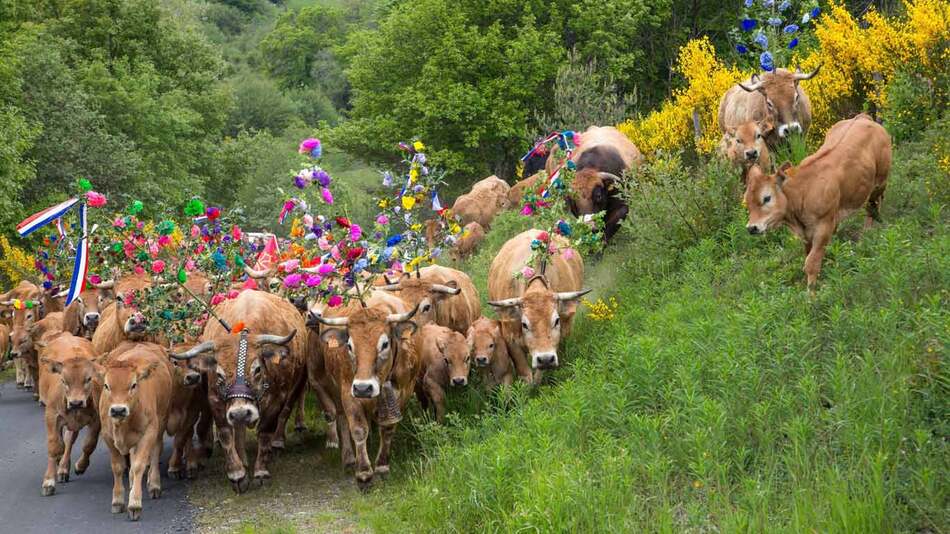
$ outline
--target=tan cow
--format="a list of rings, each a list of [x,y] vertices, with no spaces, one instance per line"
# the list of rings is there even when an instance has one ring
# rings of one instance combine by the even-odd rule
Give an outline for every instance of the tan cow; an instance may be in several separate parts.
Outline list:
[[[172,373],[165,349],[153,343],[122,343],[104,364],[103,390],[99,405],[102,439],[109,449],[114,480],[111,509],[112,513],[122,513],[127,508],[130,521],[137,521],[141,516],[143,475],[148,467],[148,490],[151,498],[158,499],[161,494],[160,458],[172,391]],[[125,468],[129,469],[130,493],[126,507],[124,482]]]
[[[509,185],[495,176],[492,176],[474,184],[470,191],[458,197],[452,207],[452,212],[460,218],[463,224],[477,222],[484,228],[489,228],[494,218],[500,211],[508,206]]]
[[[30,282],[23,279],[15,288],[2,296],[7,298],[0,303],[11,312],[10,324],[11,328],[10,339],[10,346],[11,356],[14,360],[17,372],[17,388],[33,389],[38,372],[36,366],[36,359],[29,330],[35,322],[43,318],[44,314],[43,295],[43,289]],[[30,303],[30,307],[22,306],[18,309],[13,308],[14,300]],[[34,399],[39,395],[34,391]]]
[[[258,446],[253,475],[256,483],[261,485],[271,477],[268,467],[272,452],[272,445],[282,414],[295,405],[306,384],[306,356],[307,344],[306,327],[299,311],[285,299],[262,291],[243,291],[237,298],[225,301],[215,307],[215,312],[233,328],[241,323],[247,333],[246,354],[242,368],[239,364],[240,335],[227,330],[216,320],[209,321],[197,346],[186,352],[171,354],[174,359],[187,360],[201,356],[199,363],[205,368],[209,381],[208,399],[218,432],[218,438],[227,456],[227,475],[235,491],[243,492],[250,484],[244,460],[246,429],[256,425]]]
[[[519,210],[522,209],[524,197],[530,192],[536,191],[539,184],[539,180],[543,180],[547,176],[546,172],[542,171],[519,181],[509,189],[508,198],[508,204],[511,209]]]
[[[461,236],[452,251],[455,258],[459,260],[473,253],[485,238],[485,230],[479,223],[474,221],[465,225]]]
[[[64,331],[90,339],[98,326],[102,311],[112,300],[112,293],[109,287],[98,288],[91,284],[89,288],[83,290],[80,294],[64,311],[64,322],[63,327]]]
[[[54,495],[56,482],[69,482],[71,451],[81,429],[88,427],[80,458],[75,465],[76,475],[85,473],[101,432],[98,405],[101,392],[100,369],[95,362],[91,341],[62,332],[52,337],[37,342],[40,361],[39,390],[45,402],[45,420],[47,437],[48,461],[42,485],[42,495],[47,496]]]
[[[204,450],[195,450],[193,443],[196,425],[202,412],[211,415],[208,403],[207,386],[203,381],[203,370],[201,363],[194,359],[186,360],[172,360],[173,381],[172,394],[169,407],[166,432],[174,438],[172,454],[168,462],[168,474],[173,478],[181,479],[186,476],[190,479],[195,478],[199,465],[198,459]],[[173,350],[180,351],[194,348],[192,343],[175,346]]]
[[[451,387],[467,387],[471,356],[465,336],[448,328],[433,324],[429,324],[422,327],[417,334],[416,340],[420,353],[420,373],[416,383],[416,394],[425,410],[430,406],[434,408],[436,419],[439,423],[444,422],[445,412],[445,390]]]
[[[804,90],[799,86],[799,82],[813,78],[818,73],[819,69],[807,74],[800,71],[793,72],[780,68],[762,75],[756,74],[743,83],[738,83],[730,88],[723,96],[720,103],[718,120],[721,131],[725,133],[747,122],[759,122],[767,119],[775,127],[767,136],[768,142],[774,146],[791,133],[807,133],[811,120],[811,109],[810,102]]]
[[[475,320],[481,315],[481,301],[477,290],[470,277],[462,271],[438,265],[433,265],[420,269],[421,280],[452,287],[453,281],[462,292],[456,297],[439,300],[435,303],[434,322],[464,334]]]
[[[748,231],[754,235],[760,235],[775,227],[784,225],[805,241],[806,260],[804,267],[809,288],[814,288],[826,247],[840,222],[848,215],[865,205],[866,209],[865,230],[880,217],[879,211],[891,164],[891,141],[887,132],[867,115],[861,114],[852,119],[838,122],[829,130],[823,144],[816,153],[806,158],[796,168],[786,161],[774,175],[767,175],[755,166],[750,170],[745,198],[749,213]]]
[[[506,242],[492,262],[489,273],[489,303],[501,313],[501,330],[509,351],[520,377],[530,383],[538,383],[541,377],[540,370],[558,367],[558,344],[569,335],[579,299],[591,290],[582,288],[584,268],[580,255],[574,250],[567,259],[563,253],[551,257],[542,273],[526,281],[517,275],[532,257],[531,242],[539,237],[540,230],[533,229],[521,233]],[[531,368],[537,371],[532,378]],[[557,235],[551,239],[560,239]]]
[[[102,309],[99,323],[92,337],[93,346],[98,355],[103,355],[110,352],[117,347],[124,341],[146,341],[153,342],[160,341],[159,336],[149,335],[147,331],[148,324],[145,315],[140,312],[134,302],[130,307],[125,301],[127,296],[132,295],[139,297],[152,286],[152,281],[147,275],[132,275],[123,277],[116,281],[111,280],[104,282],[98,286],[105,289],[114,288],[116,301]]]
[[[361,489],[369,488],[375,473],[383,476],[388,474],[392,438],[401,415],[414,392],[416,379],[419,373],[420,361],[412,336],[417,326],[411,321],[416,312],[402,301],[377,291],[367,302],[367,307],[329,309],[317,319],[326,327],[321,336],[327,345],[324,359],[328,378],[336,387],[334,393],[345,416],[340,418],[341,438],[344,443],[344,454],[351,438],[356,451],[356,481]],[[380,444],[374,467],[369,458],[367,443],[373,421],[379,429]]]
[[[27,343],[20,346],[31,380],[38,385],[40,376],[39,353],[40,348],[47,342],[63,332],[64,312],[54,312],[49,314],[37,321],[29,328],[28,335],[26,339]],[[42,388],[36,387],[33,392],[34,400],[38,400],[42,404],[47,401],[42,395]]]
[[[771,171],[771,160],[768,145],[765,140],[767,135],[771,132],[772,126],[767,120],[759,122],[750,121],[733,128],[727,129],[722,138],[719,149],[722,156],[742,171],[741,176],[744,184],[746,180],[746,174],[753,165],[758,165],[762,170]]]
[[[495,320],[480,316],[469,329],[467,335],[467,343],[474,360],[475,365],[478,369],[484,386],[490,389],[500,384],[508,386],[512,384],[514,375],[514,367],[507,349],[507,345],[502,334],[500,321]]]
[[[423,326],[435,321],[436,306],[446,300],[451,300],[457,297],[462,291],[456,280],[448,280],[444,283],[437,283],[429,279],[421,277],[421,271],[416,276],[404,272],[398,283],[378,287],[379,290],[394,292],[411,308],[418,308],[418,311],[414,317],[414,321],[417,326]]]
[[[507,208],[507,196],[511,187],[508,183],[494,175],[474,183],[470,191],[487,191],[491,193],[495,196],[496,207],[500,209]]]

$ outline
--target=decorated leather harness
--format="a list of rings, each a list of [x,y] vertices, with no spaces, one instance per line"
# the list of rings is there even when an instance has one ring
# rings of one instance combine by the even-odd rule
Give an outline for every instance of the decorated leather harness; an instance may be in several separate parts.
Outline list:
[[[237,356],[237,363],[236,376],[234,382],[228,385],[225,379],[219,379],[218,384],[218,395],[228,401],[240,398],[246,399],[258,404],[262,397],[269,387],[269,383],[263,382],[257,393],[248,383],[246,377],[246,369],[248,346],[248,329],[242,329],[240,335]]]

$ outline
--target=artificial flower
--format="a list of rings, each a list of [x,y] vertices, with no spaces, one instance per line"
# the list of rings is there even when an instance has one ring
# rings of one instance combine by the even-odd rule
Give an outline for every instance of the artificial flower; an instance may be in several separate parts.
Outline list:
[[[330,308],[334,308],[340,306],[343,301],[341,295],[331,295],[328,300],[327,303]]]
[[[789,34],[797,32],[799,30],[799,26],[794,24],[791,24],[784,27],[783,32]]]
[[[186,215],[193,217],[197,217],[203,215],[205,212],[205,207],[201,200],[197,198],[192,198],[186,205],[184,211]]]
[[[216,207],[208,207],[205,213],[209,221],[213,221],[219,218],[221,214],[220,209]]]
[[[283,282],[286,287],[291,288],[295,288],[299,286],[303,281],[303,275],[296,273],[288,275]]]
[[[765,51],[760,56],[760,65],[762,69],[768,72],[773,71],[775,67],[773,58],[771,52]]]
[[[376,222],[381,225],[385,225],[389,223],[389,218],[385,214],[381,214],[377,217]]]
[[[105,196],[99,193],[92,191],[88,191],[86,194],[87,202],[89,206],[95,208],[99,208],[105,206],[107,202],[107,200]]]
[[[411,210],[416,204],[416,199],[411,196],[407,195],[402,197],[401,203],[403,208],[407,210]]]
[[[322,187],[329,187],[331,183],[331,177],[324,169],[318,169],[314,172],[313,176]]]
[[[748,53],[748,49],[745,45],[741,44],[739,44],[735,47],[737,52],[741,54],[745,54]]]
[[[523,277],[527,279],[532,278],[535,274],[535,270],[531,267],[526,265],[522,268],[521,273]]]
[[[151,265],[151,269],[153,273],[158,274],[162,273],[165,269],[166,266],[164,260],[154,260]]]
[[[360,226],[356,224],[352,224],[350,228],[350,241],[354,242],[359,241],[362,236],[362,230]]]
[[[747,32],[757,27],[757,21],[754,19],[747,19],[749,18],[741,20],[741,26],[742,30]]]
[[[322,276],[326,276],[330,274],[334,271],[334,265],[327,263],[322,263],[318,269],[318,273]]]
[[[316,158],[320,157],[321,149],[321,143],[319,139],[313,138],[308,138],[301,142],[298,149],[300,154],[309,154]],[[318,153],[314,154],[315,150]]]
[[[334,200],[331,191],[325,187],[321,189],[322,200],[323,199],[325,203],[329,204],[333,204]]]
[[[78,180],[78,185],[81,191],[86,192],[90,192],[92,189],[92,184],[88,179],[82,178]]]
[[[311,274],[305,278],[305,285],[312,288],[318,286],[322,283],[322,278],[318,275]]]

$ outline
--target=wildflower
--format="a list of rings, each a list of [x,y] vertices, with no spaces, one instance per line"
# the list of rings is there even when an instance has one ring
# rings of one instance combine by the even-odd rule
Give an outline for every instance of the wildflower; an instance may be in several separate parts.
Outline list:
[[[363,259],[358,260],[354,266],[354,272],[359,272],[365,269],[368,265],[368,260],[365,258],[361,258]]]
[[[385,215],[385,214],[381,214],[377,217],[376,222],[381,225],[384,225],[388,224],[389,220],[388,216]]]
[[[794,24],[791,24],[784,27],[783,32],[787,34],[791,34],[796,32],[799,30],[799,26]]]
[[[360,226],[354,223],[350,228],[350,241],[354,242],[359,241],[362,235],[362,230]]]
[[[401,202],[403,208],[407,210],[411,210],[414,206],[417,200],[411,196],[407,195],[402,197]]]
[[[309,180],[302,176],[298,175],[294,177],[294,186],[300,189],[304,189],[309,184]]]
[[[811,12],[810,14],[812,19],[817,18],[819,15],[821,11],[819,7],[815,7]]]
[[[780,26],[783,22],[781,18],[777,17],[770,17],[767,22],[771,26],[776,27]]]
[[[801,22],[803,25],[808,23],[811,19],[811,17],[810,13],[805,13],[802,18],[802,22]]]
[[[754,2],[754,0],[745,0],[744,3],[744,4],[746,8],[750,8],[753,6]]]
[[[208,207],[205,212],[206,215],[211,222],[219,218],[221,214],[220,209],[216,207]]]
[[[783,12],[790,8],[791,4],[790,0],[782,0],[784,1],[780,4],[778,9]]]
[[[402,236],[401,234],[397,234],[392,236],[387,239],[386,244],[387,246],[392,247],[396,245],[402,241]]]
[[[296,259],[291,259],[286,261],[280,265],[281,269],[286,273],[291,273],[297,270],[300,265],[300,261]]]
[[[788,45],[787,45],[790,50],[795,48],[799,43],[799,38],[795,38],[790,41]]]
[[[742,19],[741,26],[742,30],[747,32],[757,27],[757,21],[754,19]]]
[[[761,47],[761,48],[766,49],[768,48],[768,37],[761,31],[754,37],[753,41]]]
[[[219,304],[225,300],[225,295],[219,293],[212,296],[210,303],[213,307]]]
[[[770,52],[766,51],[760,55],[760,65],[763,70],[770,72],[774,70],[774,61],[772,56]]]
[[[533,214],[533,210],[530,204],[525,204],[520,213],[525,216],[529,216]]]
[[[774,4],[774,0],[763,0],[763,6],[767,8],[771,8]]]
[[[382,185],[385,187],[391,187],[393,183],[393,178],[392,174],[388,171],[384,171],[386,172],[383,172],[383,176]]]
[[[124,217],[118,217],[113,221],[113,226],[117,228],[125,228],[126,224],[126,221]]]
[[[329,187],[332,180],[329,174],[325,170],[321,169],[318,169],[313,172],[313,178],[323,187]]]
[[[136,275],[141,275],[145,273],[145,272],[144,268],[140,265],[136,264],[133,270]]]
[[[425,145],[419,140],[418,140],[413,143],[413,149],[417,152],[421,152],[419,151],[425,150]]]

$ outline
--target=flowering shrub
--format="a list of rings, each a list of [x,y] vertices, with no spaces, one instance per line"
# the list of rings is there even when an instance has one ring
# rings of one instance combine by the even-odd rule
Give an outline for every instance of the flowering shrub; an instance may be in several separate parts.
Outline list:
[[[597,321],[610,321],[614,319],[617,311],[619,309],[619,305],[615,297],[611,297],[606,301],[600,298],[593,302],[586,299],[582,299],[582,303],[588,310],[587,317],[592,320]]]
[[[10,285],[14,286],[30,274],[34,267],[34,260],[32,256],[22,249],[11,244],[6,236],[0,234],[0,263],[0,272],[10,281]]]

